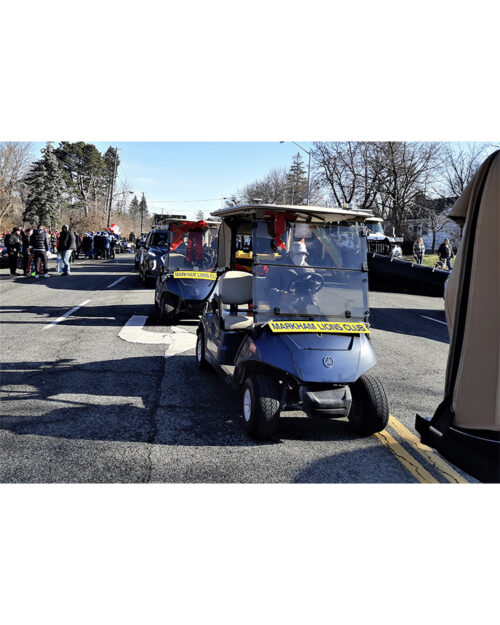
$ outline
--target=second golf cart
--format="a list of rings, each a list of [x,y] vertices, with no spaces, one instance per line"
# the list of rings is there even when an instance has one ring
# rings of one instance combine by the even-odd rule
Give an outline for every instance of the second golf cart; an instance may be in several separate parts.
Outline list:
[[[262,440],[273,436],[281,410],[304,410],[309,417],[347,418],[360,434],[369,435],[384,429],[389,417],[388,401],[382,384],[375,376],[365,374],[377,363],[369,337],[369,317],[365,219],[368,213],[344,209],[301,206],[246,205],[222,209],[212,214],[223,218],[219,233],[217,270],[220,277],[199,324],[196,357],[201,369],[214,368],[230,378],[234,386],[243,390],[243,413],[248,434]]]
[[[165,232],[167,252],[161,258],[161,267],[155,290],[155,305],[160,313],[161,320],[168,324],[174,323],[180,316],[196,316],[200,314],[206,300],[212,291],[217,277],[215,272],[217,241],[217,235],[220,222],[199,220],[189,221],[185,219],[165,218],[161,232]]]

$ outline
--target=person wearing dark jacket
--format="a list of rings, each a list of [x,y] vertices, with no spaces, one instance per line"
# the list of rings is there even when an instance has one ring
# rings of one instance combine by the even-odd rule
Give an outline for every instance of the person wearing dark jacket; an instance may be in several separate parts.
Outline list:
[[[17,271],[18,258],[20,254],[21,250],[21,230],[19,227],[15,227],[10,235],[9,235],[5,244],[7,249],[9,264],[10,272],[11,276],[17,275]]]
[[[449,270],[452,271],[452,266],[451,261],[454,256],[453,250],[451,245],[449,239],[445,239],[443,243],[439,246],[438,251],[438,256],[439,260],[444,262]]]
[[[31,275],[32,253],[30,246],[30,241],[33,230],[30,228],[25,228],[21,235],[22,239],[23,272],[25,276]]]
[[[30,243],[33,249],[34,260],[36,269],[36,279],[42,276],[46,278],[51,277],[48,273],[47,265],[48,259],[47,255],[50,250],[50,240],[46,230],[41,224],[37,229],[34,230],[30,238]]]
[[[76,250],[76,241],[74,233],[69,229],[68,225],[63,225],[61,233],[59,235],[57,250],[61,255],[63,262],[63,269],[62,276],[68,276],[71,274],[70,269],[70,262],[72,253]]]

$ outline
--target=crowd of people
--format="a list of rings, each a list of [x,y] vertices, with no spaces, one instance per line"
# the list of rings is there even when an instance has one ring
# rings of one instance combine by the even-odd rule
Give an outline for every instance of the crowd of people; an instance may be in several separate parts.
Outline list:
[[[82,235],[75,232],[67,225],[63,225],[60,232],[52,231],[41,225],[34,229],[30,227],[23,228],[14,227],[11,233],[3,232],[3,244],[6,248],[10,273],[12,277],[19,275],[17,271],[21,267],[24,276],[31,276],[37,278],[48,278],[48,260],[56,256],[56,263],[57,271],[63,276],[71,276],[71,262],[80,257],[91,259],[109,259],[115,257],[115,248],[120,239],[118,234],[109,229],[96,232],[86,232]]]

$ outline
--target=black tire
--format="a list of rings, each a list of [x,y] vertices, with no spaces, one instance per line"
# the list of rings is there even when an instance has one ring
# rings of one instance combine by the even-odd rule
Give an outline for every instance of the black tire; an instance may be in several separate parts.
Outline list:
[[[201,371],[211,371],[212,369],[209,363],[206,359],[205,354],[205,341],[203,332],[199,332],[197,337],[196,348],[196,359],[199,367]]]
[[[272,378],[266,375],[251,375],[246,380],[243,387],[243,414],[246,424],[246,430],[249,435],[258,439],[268,439],[272,437],[276,429],[280,413],[280,404],[278,387]]]
[[[352,399],[351,409],[348,417],[349,421],[355,430],[361,435],[368,436],[381,431],[386,427],[389,417],[389,406],[387,397],[383,385],[377,377],[370,375],[362,375],[355,383],[351,385]]]
[[[161,299],[160,304],[160,319],[163,323],[167,325],[171,325],[175,324],[176,320],[176,315],[174,302],[169,298],[168,294],[164,294]]]

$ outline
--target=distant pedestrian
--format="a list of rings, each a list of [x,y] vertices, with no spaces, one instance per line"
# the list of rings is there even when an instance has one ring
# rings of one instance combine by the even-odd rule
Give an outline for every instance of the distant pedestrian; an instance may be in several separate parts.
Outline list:
[[[102,249],[101,242],[101,234],[98,230],[93,237],[94,259],[98,259],[101,258],[101,255],[103,251]]]
[[[11,276],[17,275],[18,258],[21,254],[21,248],[22,244],[21,237],[21,229],[18,227],[14,227],[10,235],[6,235],[5,240],[5,244],[7,249],[10,272]]]
[[[22,233],[22,245],[23,267],[23,272],[25,276],[31,276],[31,268],[33,257],[32,249],[30,243],[31,236],[33,233],[33,228],[26,228]]]
[[[438,251],[438,256],[439,260],[443,262],[443,263],[447,268],[450,272],[452,269],[452,264],[451,262],[454,257],[453,249],[450,243],[449,239],[446,238],[443,243],[439,246]]]
[[[50,239],[51,253],[55,254],[56,253],[57,243],[57,233],[53,231],[50,234]]]
[[[71,230],[68,225],[63,225],[58,240],[58,251],[61,255],[63,263],[63,267],[62,276],[67,276],[71,275],[70,269],[71,257],[76,248],[76,241],[74,233]]]
[[[413,248],[413,255],[417,264],[423,264],[423,259],[425,255],[425,245],[423,241],[422,237],[418,237],[415,242]]]
[[[48,257],[47,255],[50,250],[50,240],[47,231],[43,225],[39,225],[33,232],[30,238],[30,244],[33,249],[33,253],[36,271],[36,278],[43,277],[48,278],[50,277],[48,270]]]

